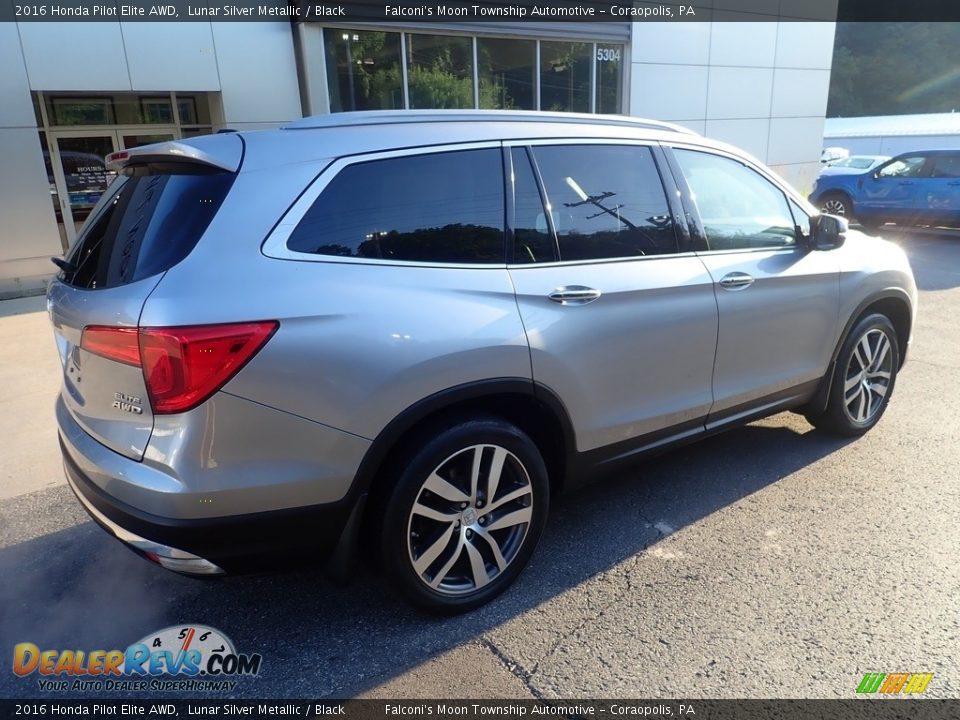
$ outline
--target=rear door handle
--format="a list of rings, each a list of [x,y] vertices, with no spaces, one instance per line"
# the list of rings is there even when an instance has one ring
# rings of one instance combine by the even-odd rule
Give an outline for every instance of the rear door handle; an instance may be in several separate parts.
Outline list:
[[[900,180],[899,185],[910,185],[915,184],[911,181],[901,181]]]
[[[569,286],[563,286],[558,288],[548,295],[548,299],[562,305],[584,305],[594,301],[601,296],[601,291],[581,285],[571,285]]]
[[[748,274],[741,272],[733,272],[726,275],[719,281],[719,285],[725,289],[730,290],[741,290],[753,284],[754,278]]]
[[[956,180],[958,181],[951,181],[947,183],[947,185],[952,186],[960,186],[960,180]]]

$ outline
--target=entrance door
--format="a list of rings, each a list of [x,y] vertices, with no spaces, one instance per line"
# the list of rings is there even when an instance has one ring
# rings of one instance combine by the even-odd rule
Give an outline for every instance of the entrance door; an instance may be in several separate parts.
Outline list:
[[[104,161],[105,156],[117,150],[116,132],[110,131],[90,132],[84,131],[82,133],[72,132],[50,133],[50,142],[52,153],[52,165],[60,207],[58,222],[61,222],[68,245],[72,243],[78,231],[116,174],[107,172]]]
[[[49,151],[51,155],[50,167],[52,171],[59,205],[57,220],[61,227],[61,235],[67,246],[72,244],[84,222],[99,199],[115,177],[115,173],[108,171],[105,165],[105,157],[114,151],[175,139],[175,129],[150,127],[145,129],[136,127],[102,130],[49,131]]]

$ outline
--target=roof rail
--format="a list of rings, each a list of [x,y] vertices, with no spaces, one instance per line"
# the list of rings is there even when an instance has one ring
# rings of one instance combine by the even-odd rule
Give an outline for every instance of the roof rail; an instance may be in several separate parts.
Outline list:
[[[541,123],[578,123],[671,131],[691,135],[698,135],[694,131],[672,123],[620,115],[504,110],[390,110],[386,111],[364,111],[342,112],[311,116],[284,125],[282,129],[289,130],[312,129],[428,122],[518,122]]]

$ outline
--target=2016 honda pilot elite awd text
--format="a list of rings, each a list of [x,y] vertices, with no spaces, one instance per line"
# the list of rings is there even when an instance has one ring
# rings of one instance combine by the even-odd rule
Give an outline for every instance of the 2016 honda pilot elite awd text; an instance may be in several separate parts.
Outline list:
[[[95,208],[49,289],[48,303],[64,372],[56,410],[67,478],[95,521],[140,553],[171,570],[207,575],[328,554],[348,573],[360,540],[370,540],[380,566],[407,599],[434,612],[458,612],[484,604],[508,587],[532,557],[554,493],[639,455],[789,408],[802,413],[816,426],[851,436],[868,431],[885,412],[910,339],[918,293],[904,253],[892,244],[848,231],[844,221],[818,212],[753,158],[675,126],[630,118],[516,112],[404,111],[342,114],[305,119],[273,131],[227,133],[119,151],[106,159],[119,175]]]

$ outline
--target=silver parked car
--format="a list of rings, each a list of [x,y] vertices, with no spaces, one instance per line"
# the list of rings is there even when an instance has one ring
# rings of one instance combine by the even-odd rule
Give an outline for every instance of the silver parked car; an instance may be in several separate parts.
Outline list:
[[[94,520],[137,551],[170,570],[206,575],[329,555],[340,573],[350,573],[360,540],[369,541],[383,571],[408,600],[436,612],[459,612],[485,603],[508,587],[532,557],[554,493],[657,450],[784,410],[800,411],[816,426],[847,435],[862,435],[881,419],[910,340],[918,293],[905,254],[894,245],[848,231],[844,220],[821,214],[758,162],[732,148],[664,123],[619,117],[509,112],[420,112],[346,113],[297,121],[279,130],[222,134],[136,148],[107,157],[119,176],[95,208],[49,290],[48,302],[64,372],[56,413],[68,481]]]

